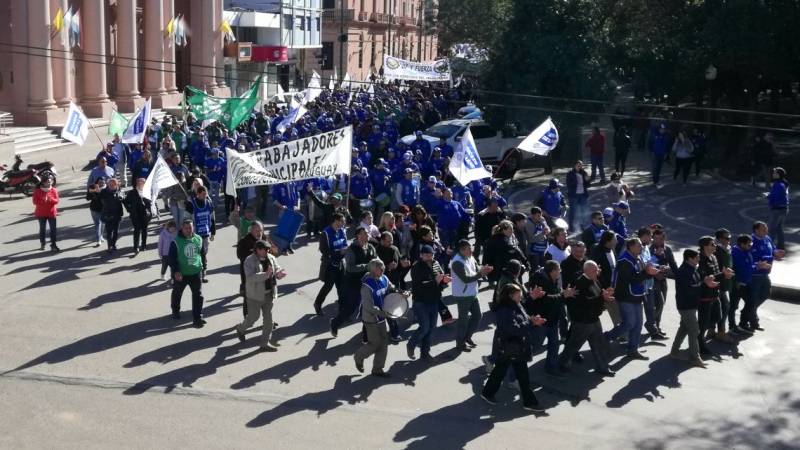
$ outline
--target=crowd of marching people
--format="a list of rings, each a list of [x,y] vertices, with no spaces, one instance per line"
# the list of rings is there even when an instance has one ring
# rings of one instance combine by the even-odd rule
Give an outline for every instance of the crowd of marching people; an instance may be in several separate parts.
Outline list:
[[[339,311],[328,323],[334,339],[354,314],[362,324],[363,347],[354,355],[356,370],[364,372],[366,359],[373,356],[371,374],[384,378],[389,343],[405,341],[408,358],[435,361],[430,347],[438,324],[455,323],[455,347],[459,353],[477,349],[472,337],[483,318],[477,293],[487,287],[494,293],[490,308],[496,326],[491,352],[482,358],[490,375],[481,395],[491,404],[505,379],[520,392],[525,409],[542,409],[530,387],[528,365],[534,351],[546,343],[545,374],[558,379],[566,378],[573,364],[582,362],[581,347],[588,342],[598,376],[615,376],[609,368],[613,343],[624,346],[627,359],[648,360],[640,346],[645,332],[650,340],[668,340],[660,322],[667,301],[667,278],[675,278],[676,306],[681,318],[669,356],[682,360],[681,345],[688,339],[689,364],[703,368],[709,338],[729,345],[735,336],[763,330],[757,310],[770,295],[769,273],[773,262],[784,257],[782,223],[788,208],[788,185],[783,168],[772,169],[771,224],[756,221],[750,234],[734,237],[723,227],[677,258],[666,241],[666,231],[659,223],[630,229],[632,189],[624,182],[624,157],[606,185],[602,157],[593,150],[601,138],[593,136],[591,176],[577,160],[562,183],[557,179],[550,180],[529,211],[510,213],[493,176],[463,184],[447,169],[455,150],[444,140],[432,147],[421,131],[453,112],[451,98],[467,98],[469,93],[442,90],[423,85],[402,89],[394,84],[380,84],[373,95],[364,92],[324,91],[293,124],[285,121],[288,111],[269,105],[232,131],[215,122],[205,127],[188,114],[184,123],[169,118],[151,123],[145,145],[123,144],[117,136],[101,151],[87,181],[87,194],[97,248],[105,241],[109,255],[117,250],[120,224],[126,211],[133,227],[133,256],[146,249],[150,221],[169,210],[170,218],[157,238],[162,278],[172,284],[171,316],[181,319],[181,296],[188,285],[192,295],[192,322],[197,328],[204,326],[202,284],[208,282],[208,252],[217,232],[217,216],[237,229],[236,246],[244,320],[234,328],[240,341],[263,314],[262,351],[275,352],[272,309],[284,271],[278,257],[294,253],[293,242],[268,234],[264,221],[272,208],[281,216],[289,211],[305,214],[305,234],[317,243],[320,254],[318,278],[323,284],[312,306],[317,317],[334,287]],[[351,177],[319,178],[227,191],[226,151],[249,152],[352,125],[354,131]],[[57,193],[46,178],[33,196],[44,250],[46,224],[50,226],[51,249],[57,251],[55,225]],[[394,292],[410,300],[418,327],[406,337],[398,320],[383,309],[384,301]],[[149,198],[143,187],[160,156],[180,183],[161,192],[161,198]],[[588,199],[598,174],[610,204],[605,210],[591,212]],[[458,311],[455,318],[443,300],[449,294]],[[608,313],[613,328],[604,331],[599,318]],[[650,140],[657,143],[664,130],[659,126]],[[408,146],[400,137],[412,134],[417,135]]]

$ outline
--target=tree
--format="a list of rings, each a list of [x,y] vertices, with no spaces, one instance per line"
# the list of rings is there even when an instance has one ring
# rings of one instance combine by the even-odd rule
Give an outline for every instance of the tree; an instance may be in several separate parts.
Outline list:
[[[438,38],[441,48],[446,50],[457,44],[474,44],[483,48],[493,45],[500,33],[504,28],[509,18],[514,1],[510,0],[439,0],[437,16],[438,30]]]

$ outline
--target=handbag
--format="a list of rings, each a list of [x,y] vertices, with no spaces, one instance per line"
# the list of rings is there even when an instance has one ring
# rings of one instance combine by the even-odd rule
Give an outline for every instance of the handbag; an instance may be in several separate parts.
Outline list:
[[[527,349],[530,345],[529,341],[529,337],[527,334],[523,336],[518,336],[498,337],[498,360],[506,362],[520,362],[527,361],[528,357],[527,353]]]

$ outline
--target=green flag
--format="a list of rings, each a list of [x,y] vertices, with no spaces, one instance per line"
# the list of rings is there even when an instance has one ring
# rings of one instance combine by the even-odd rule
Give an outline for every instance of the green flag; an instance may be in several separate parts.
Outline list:
[[[204,92],[190,86],[186,88],[192,95],[186,99],[186,104],[191,105],[192,111],[198,120],[201,121],[210,119],[220,121],[227,129],[233,129],[250,116],[251,111],[258,101],[258,90],[261,84],[262,77],[260,75],[251,88],[240,97],[224,98],[220,98],[208,95]]]
[[[121,135],[125,130],[128,126],[128,120],[114,109],[112,109],[110,118],[109,122],[108,133],[109,135],[113,135],[118,133]]]

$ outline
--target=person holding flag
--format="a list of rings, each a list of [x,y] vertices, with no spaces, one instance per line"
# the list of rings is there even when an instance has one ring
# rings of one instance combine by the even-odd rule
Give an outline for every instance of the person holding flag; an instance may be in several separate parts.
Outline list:
[[[128,192],[122,202],[126,210],[129,214],[133,229],[133,236],[134,256],[138,255],[139,251],[146,251],[147,235],[147,231],[149,223],[153,216],[151,206],[152,201],[144,196],[145,178],[139,178],[135,180],[135,187]]]

